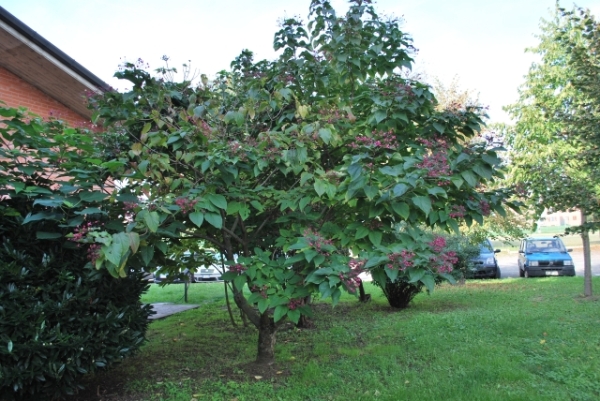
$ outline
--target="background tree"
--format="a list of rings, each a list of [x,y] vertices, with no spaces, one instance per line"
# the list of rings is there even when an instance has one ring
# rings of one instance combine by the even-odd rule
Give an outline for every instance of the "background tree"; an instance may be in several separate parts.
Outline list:
[[[564,13],[558,6],[552,19],[541,23],[540,45],[527,51],[540,55],[540,61],[532,65],[520,92],[519,102],[506,108],[516,120],[514,131],[507,138],[512,149],[511,158],[512,170],[511,179],[539,216],[545,208],[554,211],[581,210],[583,224],[577,231],[581,232],[584,248],[584,270],[585,274],[584,295],[592,296],[589,232],[596,225],[585,222],[587,218],[598,211],[598,185],[597,160],[592,156],[598,143],[590,139],[598,128],[589,124],[599,103],[584,86],[582,49],[593,49],[592,44],[572,17],[573,13]],[[592,17],[587,14],[589,23],[593,23]]]

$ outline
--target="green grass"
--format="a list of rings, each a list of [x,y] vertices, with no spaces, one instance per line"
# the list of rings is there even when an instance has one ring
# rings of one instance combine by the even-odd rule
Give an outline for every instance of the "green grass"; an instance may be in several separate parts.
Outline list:
[[[592,401],[600,399],[600,319],[598,299],[582,299],[583,278],[557,278],[472,281],[460,286],[443,285],[431,295],[419,294],[407,310],[391,310],[377,287],[367,287],[374,298],[369,304],[361,304],[354,298],[346,295],[334,310],[328,303],[316,303],[315,329],[301,330],[291,329],[278,333],[276,350],[277,360],[273,378],[257,377],[246,365],[255,357],[257,334],[252,327],[232,327],[225,307],[222,284],[197,284],[191,286],[190,301],[202,305],[197,309],[188,311],[151,323],[147,343],[139,354],[105,375],[104,380],[121,380],[127,400],[316,400],[552,400]],[[173,285],[163,288],[154,285],[144,299],[148,302],[180,302],[184,287]],[[595,278],[594,285],[600,287],[600,279]]]

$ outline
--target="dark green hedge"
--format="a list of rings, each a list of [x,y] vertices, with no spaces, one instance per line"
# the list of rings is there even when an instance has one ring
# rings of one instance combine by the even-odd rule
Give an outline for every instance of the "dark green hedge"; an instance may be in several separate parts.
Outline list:
[[[150,308],[140,303],[140,296],[148,287],[140,271],[131,271],[128,277],[116,280],[106,272],[87,267],[86,250],[63,240],[39,240],[35,233],[41,229],[60,233],[61,227],[48,222],[22,225],[18,218],[13,220],[4,214],[0,231],[0,401],[56,399],[77,391],[81,377],[98,369],[108,368],[136,351],[144,343]],[[4,212],[8,205],[3,203]]]

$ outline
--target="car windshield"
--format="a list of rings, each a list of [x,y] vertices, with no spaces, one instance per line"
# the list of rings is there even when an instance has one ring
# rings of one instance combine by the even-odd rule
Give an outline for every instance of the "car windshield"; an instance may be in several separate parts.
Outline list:
[[[526,252],[530,253],[559,252],[566,252],[564,245],[559,239],[541,239],[537,240],[528,240]]]
[[[487,241],[480,244],[480,253],[494,253],[494,251],[492,245],[488,242]]]

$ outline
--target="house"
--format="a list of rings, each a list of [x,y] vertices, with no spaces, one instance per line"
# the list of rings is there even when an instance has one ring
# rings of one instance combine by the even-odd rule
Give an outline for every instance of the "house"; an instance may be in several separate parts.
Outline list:
[[[581,217],[581,213],[579,210],[575,210],[564,212],[555,212],[551,213],[546,208],[538,221],[538,227],[557,227],[574,226],[578,226],[582,224]]]
[[[0,6],[0,101],[11,107],[23,106],[41,117],[58,117],[72,126],[88,125],[90,121],[91,111],[86,108],[85,93],[98,92],[108,88],[107,84]]]

